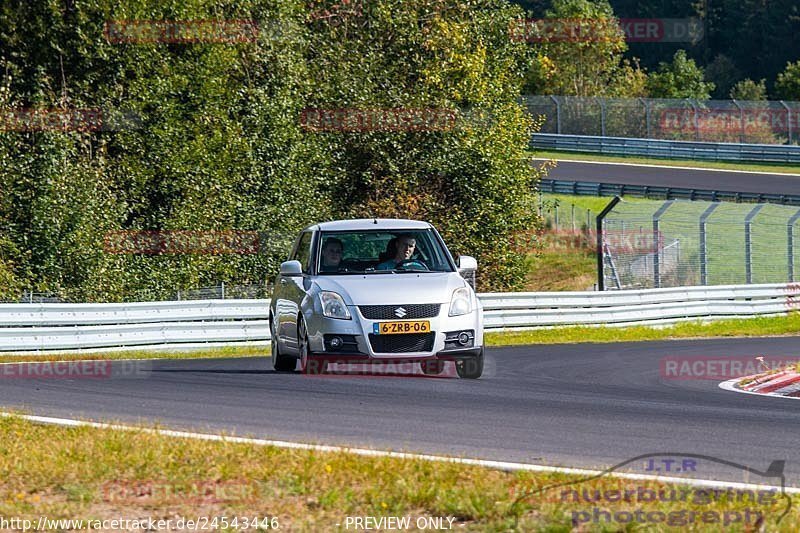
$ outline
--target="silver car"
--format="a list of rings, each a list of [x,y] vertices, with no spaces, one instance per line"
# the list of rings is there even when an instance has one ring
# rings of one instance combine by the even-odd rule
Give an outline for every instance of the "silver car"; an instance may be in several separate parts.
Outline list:
[[[483,330],[483,310],[474,290],[461,274],[474,273],[478,266],[474,258],[462,255],[455,263],[437,230],[427,222],[387,219],[360,219],[322,223],[305,228],[298,236],[288,260],[281,265],[270,304],[271,354],[274,368],[279,371],[295,370],[298,361],[302,372],[325,372],[329,362],[418,362],[425,374],[440,374],[446,361],[454,361],[459,377],[476,379],[482,375],[484,363]]]

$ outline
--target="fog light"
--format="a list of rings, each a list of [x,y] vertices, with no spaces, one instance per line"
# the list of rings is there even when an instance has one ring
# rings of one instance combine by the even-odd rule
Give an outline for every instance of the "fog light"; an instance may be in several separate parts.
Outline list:
[[[463,332],[458,335],[458,341],[462,346],[466,346],[470,341],[470,336],[467,332]]]
[[[334,337],[330,339],[330,344],[331,348],[335,349],[339,349],[342,345],[343,341],[340,337]]]

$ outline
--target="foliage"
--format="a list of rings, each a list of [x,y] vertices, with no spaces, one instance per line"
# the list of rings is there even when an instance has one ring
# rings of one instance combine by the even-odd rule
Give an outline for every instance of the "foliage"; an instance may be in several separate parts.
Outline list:
[[[545,28],[550,28],[554,35],[544,34],[541,42],[533,46],[536,50],[536,58],[526,80],[526,91],[544,94],[587,96],[641,95],[642,89],[640,80],[642,73],[636,62],[623,62],[623,55],[627,49],[624,33],[609,3],[605,0],[594,2],[587,0],[553,0],[551,9],[546,12]]]
[[[502,246],[507,232],[536,224],[528,205],[535,182],[525,156],[531,125],[515,101],[531,50],[507,38],[508,20],[519,13],[499,0],[426,1],[347,3],[360,9],[336,9],[339,3],[263,0],[83,1],[38,0],[4,5],[0,17],[0,110],[101,109],[104,114],[125,111],[139,118],[130,125],[97,131],[11,131],[0,135],[0,280],[7,297],[22,286],[81,300],[121,300],[146,288],[162,296],[181,289],[218,283],[259,283],[272,277],[297,231],[311,222],[366,213],[425,217],[440,226],[455,249],[480,256],[483,287],[510,288],[524,279],[524,261]],[[438,107],[462,111],[465,119],[451,132],[316,133],[304,130],[299,118],[308,107]],[[103,249],[107,232],[123,230],[254,231],[264,237],[256,254],[112,254]],[[259,23],[258,39],[239,42],[115,42],[104,35],[106,21],[254,20]]]
[[[757,82],[750,79],[746,79],[740,81],[734,85],[730,92],[730,98],[732,99],[750,101],[762,101],[767,99],[766,90],[766,83],[764,79]]]
[[[654,98],[689,98],[704,100],[710,99],[710,94],[714,87],[714,83],[704,81],[704,73],[702,68],[698,67],[694,60],[688,58],[685,50],[678,50],[675,54],[671,63],[662,62],[657,71],[649,74],[647,86],[650,96]]]
[[[782,99],[789,100],[800,100],[800,61],[787,64],[785,70],[778,75],[776,85],[777,96]]]

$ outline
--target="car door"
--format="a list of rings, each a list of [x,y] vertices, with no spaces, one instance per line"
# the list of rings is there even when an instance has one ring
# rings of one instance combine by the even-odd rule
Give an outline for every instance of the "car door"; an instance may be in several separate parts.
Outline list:
[[[298,346],[297,339],[297,318],[300,312],[300,307],[306,294],[307,279],[311,272],[312,260],[313,231],[305,231],[301,235],[290,260],[298,260],[301,264],[303,275],[299,276],[279,276],[279,282],[278,293],[280,298],[277,304],[278,320],[278,330],[283,348],[287,353],[296,354]]]

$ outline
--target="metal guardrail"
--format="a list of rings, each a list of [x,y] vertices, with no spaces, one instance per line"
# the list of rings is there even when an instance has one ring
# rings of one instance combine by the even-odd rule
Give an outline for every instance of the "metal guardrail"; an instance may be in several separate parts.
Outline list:
[[[762,193],[747,193],[701,189],[606,183],[587,182],[563,180],[540,179],[540,191],[545,193],[598,196],[629,196],[663,200],[676,199],[716,202],[720,201],[737,202],[772,203],[800,206],[800,195],[793,195]]]
[[[582,152],[615,155],[622,155],[725,161],[794,163],[800,163],[800,146],[792,145],[776,145],[700,142],[618,137],[608,137],[534,133],[530,144],[533,149]]]
[[[41,351],[119,347],[145,347],[205,343],[236,343],[269,340],[268,310],[270,300],[221,300],[111,304],[0,304],[0,352]],[[800,307],[800,283],[759,285],[675,288],[600,292],[526,293],[486,293],[478,295],[484,308],[485,329],[489,330],[577,325],[600,325],[613,326],[674,323],[680,321],[779,315]]]

